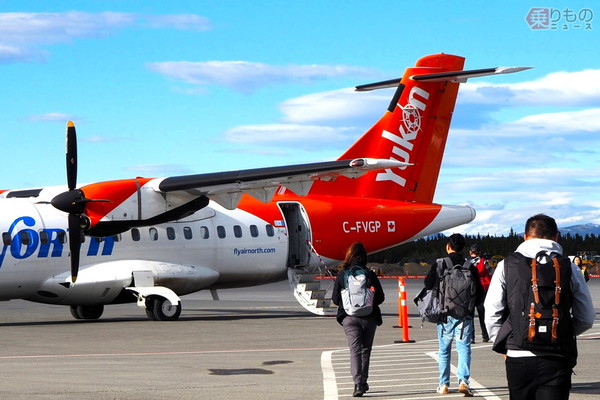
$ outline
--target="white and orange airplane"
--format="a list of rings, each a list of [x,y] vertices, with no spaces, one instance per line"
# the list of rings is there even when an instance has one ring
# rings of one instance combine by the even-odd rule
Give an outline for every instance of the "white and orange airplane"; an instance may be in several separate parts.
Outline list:
[[[471,77],[517,72],[525,68],[497,68],[463,71],[464,57],[439,54],[423,57],[399,79],[361,86],[357,90],[398,87],[384,116],[336,161],[164,178],[138,178],[87,184],[77,188],[77,156],[75,130],[72,121],[67,124],[67,186],[2,191],[0,195],[0,231],[2,235],[2,250],[0,254],[0,300],[21,299],[42,303],[68,305],[74,317],[80,319],[98,319],[108,304],[135,302],[154,320],[177,320],[182,309],[180,296],[198,291],[249,286],[283,280],[287,275],[301,304],[315,313],[329,313],[319,281],[306,282],[305,273],[337,265],[352,242],[361,240],[372,253],[464,224],[474,220],[475,212],[471,207],[438,205],[432,202],[459,85]]]

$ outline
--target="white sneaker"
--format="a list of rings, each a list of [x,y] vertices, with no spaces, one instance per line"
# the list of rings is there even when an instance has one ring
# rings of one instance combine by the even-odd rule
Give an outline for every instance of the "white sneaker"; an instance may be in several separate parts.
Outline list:
[[[441,394],[447,394],[449,393],[449,389],[448,385],[441,385],[437,387],[436,393]]]
[[[458,391],[464,395],[464,397],[473,397],[474,395],[473,391],[469,388],[468,384],[463,381],[461,381],[459,386]]]

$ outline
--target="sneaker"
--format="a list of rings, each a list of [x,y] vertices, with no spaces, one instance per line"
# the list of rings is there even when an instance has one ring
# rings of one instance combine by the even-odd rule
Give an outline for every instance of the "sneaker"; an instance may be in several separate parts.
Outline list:
[[[353,397],[362,397],[364,393],[362,385],[358,384],[356,384],[354,388]]]
[[[449,393],[449,389],[448,385],[441,385],[437,387],[436,393],[441,394],[447,394]]]
[[[471,389],[468,385],[468,384],[463,381],[461,381],[459,386],[458,391],[464,395],[464,397],[473,397],[474,395],[473,391]]]

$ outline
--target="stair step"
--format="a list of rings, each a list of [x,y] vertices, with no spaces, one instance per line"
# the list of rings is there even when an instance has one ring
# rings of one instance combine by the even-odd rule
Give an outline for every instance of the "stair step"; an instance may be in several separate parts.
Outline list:
[[[317,281],[311,281],[313,282],[299,283],[297,284],[296,289],[299,291],[304,290],[302,291],[307,291],[320,290],[321,288],[321,282]]]
[[[319,290],[304,291],[300,290],[296,290],[297,293],[301,295],[308,300],[317,300],[324,299],[326,294],[326,290],[319,289]]]
[[[326,297],[328,289],[332,283],[329,280],[315,279],[315,277],[322,277],[322,274],[309,273],[302,269],[288,269],[288,280],[293,290],[294,295],[300,304],[307,310],[314,314],[331,316],[337,314],[337,308],[332,306],[331,299]]]

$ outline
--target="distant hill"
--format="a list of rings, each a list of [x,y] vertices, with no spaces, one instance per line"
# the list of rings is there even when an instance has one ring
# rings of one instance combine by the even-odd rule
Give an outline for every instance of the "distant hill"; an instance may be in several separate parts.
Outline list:
[[[591,224],[586,224],[576,225],[565,227],[560,227],[559,230],[562,235],[570,234],[574,236],[577,234],[582,236],[595,234],[593,235],[600,236],[600,224],[593,224],[589,223]]]

